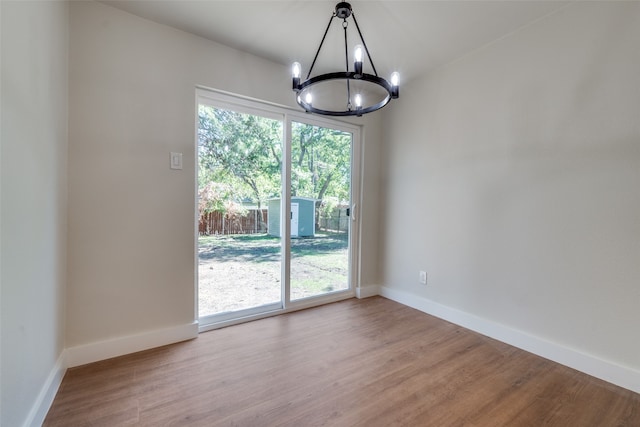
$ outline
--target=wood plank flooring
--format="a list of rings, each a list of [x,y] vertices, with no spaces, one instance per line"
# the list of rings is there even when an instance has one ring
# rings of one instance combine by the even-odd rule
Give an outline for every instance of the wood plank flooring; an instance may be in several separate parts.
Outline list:
[[[204,333],[194,340],[75,368],[68,370],[44,424],[48,426],[346,426],[599,426],[640,426],[640,395],[615,386],[380,297],[361,300],[355,299]]]

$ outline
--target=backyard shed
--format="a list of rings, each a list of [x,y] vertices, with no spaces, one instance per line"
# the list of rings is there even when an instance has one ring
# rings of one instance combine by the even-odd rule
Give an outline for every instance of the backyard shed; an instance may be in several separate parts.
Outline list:
[[[300,197],[291,197],[291,208],[289,213],[291,220],[291,237],[311,237],[315,236],[315,199]],[[280,198],[276,198],[268,200],[268,235],[281,237],[280,222]]]

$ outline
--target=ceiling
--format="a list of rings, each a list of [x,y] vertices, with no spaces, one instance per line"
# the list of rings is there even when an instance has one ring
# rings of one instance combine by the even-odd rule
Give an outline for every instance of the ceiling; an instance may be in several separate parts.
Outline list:
[[[566,1],[466,1],[446,0],[436,1],[418,0],[406,1],[398,0],[374,1],[370,0],[350,2],[380,77],[388,77],[392,71],[399,71],[405,81],[458,58],[469,52],[500,38],[564,6]],[[337,2],[333,0],[224,1],[218,0],[103,0],[104,3],[150,20],[176,28],[282,64],[301,63],[306,73],[316,51]],[[325,71],[331,61],[338,61],[341,70],[344,65],[344,42],[340,24],[336,18],[332,25],[314,71]],[[355,32],[348,37],[357,37]]]

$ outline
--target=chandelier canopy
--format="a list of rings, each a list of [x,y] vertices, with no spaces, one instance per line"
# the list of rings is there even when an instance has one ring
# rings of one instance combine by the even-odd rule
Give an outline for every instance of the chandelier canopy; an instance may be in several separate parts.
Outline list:
[[[399,97],[399,74],[395,72],[391,74],[390,81],[378,76],[376,69],[350,4],[346,2],[341,2],[336,5],[335,10],[332,14],[305,80],[301,81],[302,68],[299,62],[295,62],[292,69],[293,81],[293,89],[296,93],[296,101],[305,111],[322,115],[337,116],[358,116],[378,110],[388,104],[390,100]],[[313,70],[332,23],[335,18],[341,19],[344,37],[345,70],[326,73],[312,76]],[[348,18],[352,18],[360,41],[353,49],[353,69],[349,71]],[[363,72],[363,61],[365,53],[374,74]]]

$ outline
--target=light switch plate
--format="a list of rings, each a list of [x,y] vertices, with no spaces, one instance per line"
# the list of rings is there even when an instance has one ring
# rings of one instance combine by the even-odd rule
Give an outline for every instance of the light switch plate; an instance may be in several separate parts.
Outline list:
[[[182,153],[179,153],[171,152],[170,159],[170,168],[179,170],[183,169],[182,162]]]
[[[427,283],[427,272],[425,271],[420,271],[419,274],[419,282],[424,285],[428,284]]]

